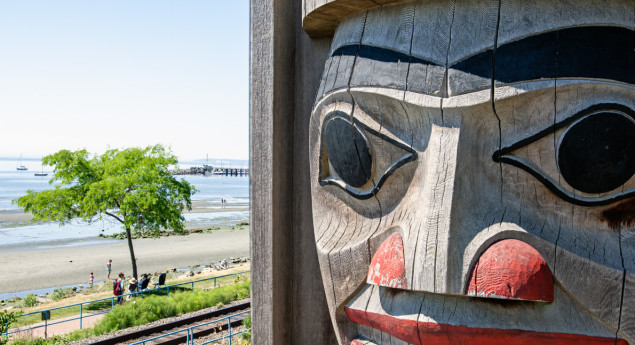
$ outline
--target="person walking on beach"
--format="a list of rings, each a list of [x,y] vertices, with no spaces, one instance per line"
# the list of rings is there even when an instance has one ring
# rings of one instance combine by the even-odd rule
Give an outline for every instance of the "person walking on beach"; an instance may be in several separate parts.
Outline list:
[[[89,277],[90,287],[93,287],[94,279],[94,277],[93,272],[91,272]]]
[[[118,276],[120,277],[113,283],[113,294],[118,297],[117,302],[118,304],[122,303],[123,299],[123,295],[125,291],[124,281],[124,277],[125,277],[123,272],[120,272]]]
[[[112,259],[109,259],[106,266],[107,266],[107,271],[108,273],[107,278],[109,281],[111,272]]]

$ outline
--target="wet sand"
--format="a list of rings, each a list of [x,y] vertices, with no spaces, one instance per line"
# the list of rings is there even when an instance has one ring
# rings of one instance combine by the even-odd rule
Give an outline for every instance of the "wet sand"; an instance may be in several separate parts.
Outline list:
[[[244,211],[248,203],[241,203],[231,204],[224,208],[220,208],[218,205],[211,202],[199,201],[192,202],[192,211],[186,211],[183,213],[212,213],[221,212]],[[33,217],[31,213],[26,213],[21,210],[0,210],[0,226],[8,226],[12,224],[23,225],[27,224]]]
[[[109,259],[113,259],[111,279],[120,271],[127,275],[131,275],[130,253],[125,240],[102,239],[103,243],[94,245],[46,248],[29,246],[2,247],[0,251],[0,275],[3,284],[0,284],[0,293],[30,290],[75,284],[87,284],[90,271],[94,273],[95,281],[105,281],[107,276],[106,263]],[[225,258],[249,256],[249,228],[241,230],[217,230],[210,233],[194,234],[183,236],[173,236],[154,239],[135,239],[133,243],[139,274],[159,272],[171,268],[183,268],[201,264],[209,264]]]

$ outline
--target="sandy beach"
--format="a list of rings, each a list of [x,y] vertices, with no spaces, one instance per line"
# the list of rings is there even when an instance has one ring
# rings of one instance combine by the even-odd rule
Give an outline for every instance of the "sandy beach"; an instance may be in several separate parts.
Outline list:
[[[87,284],[90,271],[94,272],[95,281],[105,281],[107,276],[106,263],[108,259],[113,259],[111,279],[120,271],[131,276],[131,269],[129,249],[125,240],[104,239],[102,244],[65,247],[53,246],[49,248],[44,247],[22,246],[3,247],[0,251],[0,276],[3,284],[0,284],[0,293],[29,290],[76,284]],[[200,233],[183,236],[174,236],[152,239],[137,239],[133,241],[139,274],[157,272],[171,268],[183,268],[201,264],[209,264],[225,258],[249,256],[249,229],[245,228],[241,230],[217,230],[210,233]]]

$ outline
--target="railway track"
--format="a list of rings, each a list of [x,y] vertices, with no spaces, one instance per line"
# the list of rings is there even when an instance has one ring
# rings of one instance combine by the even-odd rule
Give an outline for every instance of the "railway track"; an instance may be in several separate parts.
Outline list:
[[[103,345],[130,344],[162,335],[197,325],[206,323],[217,319],[221,319],[236,313],[250,309],[250,301],[225,308],[198,315],[164,324],[153,326],[125,334],[91,343],[90,345]],[[187,339],[185,331],[177,334],[166,336],[156,340],[148,341],[146,345],[166,345],[185,344]],[[228,327],[228,323],[224,322],[220,324],[204,326],[194,332],[192,336],[196,339],[214,333],[226,331]],[[241,326],[243,319],[247,317],[247,314],[231,319],[231,328]]]

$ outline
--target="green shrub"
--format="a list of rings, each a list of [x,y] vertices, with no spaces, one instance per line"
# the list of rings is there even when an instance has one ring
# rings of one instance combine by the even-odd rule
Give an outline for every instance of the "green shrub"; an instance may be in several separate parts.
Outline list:
[[[239,283],[225,286],[210,290],[189,292],[190,291],[171,293],[169,297],[155,296],[150,296],[143,298],[138,298],[121,306],[117,306],[95,325],[94,331],[96,335],[112,332],[130,327],[139,325],[165,318],[191,312],[210,307],[215,306],[220,303],[224,304],[249,297],[250,291],[250,281],[244,281]]]
[[[38,304],[37,297],[35,294],[27,294],[27,295],[22,301],[22,306],[25,308],[33,307],[37,305]]]
[[[241,334],[241,337],[245,340],[247,344],[251,344],[251,313],[248,317],[243,320],[243,325],[247,330]]]
[[[3,338],[2,334],[6,333],[10,327],[11,323],[13,323],[21,314],[21,312],[11,312],[4,309],[0,314],[0,345],[5,345],[8,341],[8,337],[4,336]]]
[[[69,297],[73,295],[73,290],[66,288],[67,289],[57,288],[48,296],[54,301],[58,301],[65,298]]]

